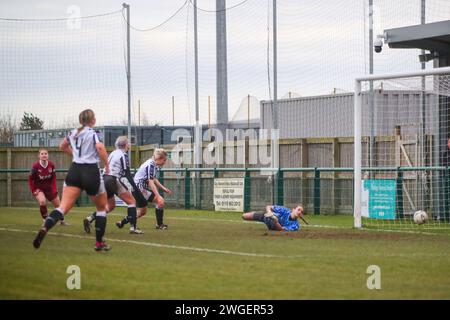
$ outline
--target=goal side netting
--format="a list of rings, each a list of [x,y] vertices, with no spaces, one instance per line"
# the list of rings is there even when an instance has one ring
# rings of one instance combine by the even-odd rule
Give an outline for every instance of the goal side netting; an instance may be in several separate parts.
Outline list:
[[[408,73],[371,76],[356,79],[355,84],[354,117],[355,130],[354,141],[354,227],[373,227],[410,229],[427,228],[450,228],[450,67]],[[426,220],[423,224],[423,212],[426,212]]]

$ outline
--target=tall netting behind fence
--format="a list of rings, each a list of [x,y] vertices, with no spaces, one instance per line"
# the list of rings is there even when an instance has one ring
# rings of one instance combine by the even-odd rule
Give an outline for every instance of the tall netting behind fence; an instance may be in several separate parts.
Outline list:
[[[189,36],[192,25],[192,10],[188,10],[188,0],[183,6],[179,7],[170,18],[165,22],[161,16],[161,23],[157,25],[147,22],[150,28],[136,27],[132,19],[130,29],[131,49],[132,101],[134,122],[141,125],[162,124],[171,125],[174,119],[175,124],[190,124],[195,116],[193,112],[194,78],[190,47],[193,41]]]
[[[44,128],[63,127],[73,123],[73,117],[82,106],[92,106],[100,115],[98,124],[126,124],[127,117],[126,82],[126,15],[124,9],[110,14],[74,19],[34,20],[0,19],[0,28],[2,65],[0,102],[4,113],[8,112],[20,119],[23,111],[32,112],[46,120]],[[307,96],[353,92],[352,82],[355,77],[369,72],[369,1],[350,0],[332,1],[304,1],[278,0],[277,5],[277,99],[294,99]],[[194,1],[187,0],[168,8],[160,19],[145,19],[145,12],[138,12],[131,6],[130,32],[131,54],[132,116],[135,124],[193,124],[195,120],[194,31]],[[225,9],[226,23],[229,119],[233,119],[240,110],[242,100],[249,95],[260,101],[273,99],[275,94],[273,50],[273,1],[228,0]],[[199,119],[203,124],[216,122],[216,6],[214,1],[198,0],[197,4],[198,28],[198,89]],[[385,29],[421,23],[421,0],[401,1],[373,0],[374,37]],[[385,47],[382,52],[374,55],[374,73],[412,70],[422,68],[417,57],[419,50],[409,49],[390,49]],[[450,19],[450,3],[444,0],[426,0],[425,5],[425,23]],[[432,68],[432,62],[427,62],[427,68]]]
[[[77,117],[80,110],[88,106],[97,113],[97,126],[127,125],[127,62],[131,65],[131,119],[133,125],[194,125],[197,101],[200,123],[214,125],[216,121],[217,89],[216,1],[198,0],[195,8],[193,0],[186,0],[158,6],[153,2],[130,6],[131,19],[127,21],[126,10],[118,7],[116,12],[89,17],[53,19],[23,19],[0,17],[0,120],[11,116],[18,124],[24,112],[32,112],[44,121],[44,129],[60,128],[68,129],[78,125]],[[271,128],[275,125],[280,130],[280,167],[285,168],[310,168],[303,172],[285,172],[282,181],[252,171],[252,203],[281,200],[286,204],[306,203],[310,213],[352,213],[352,173],[346,169],[353,167],[352,114],[353,82],[356,77],[369,73],[371,47],[369,43],[369,0],[312,1],[276,0],[277,42],[273,39],[273,0],[229,0],[225,3],[226,33],[228,118],[230,128]],[[425,23],[450,19],[450,2],[446,0],[373,0],[373,38],[387,29],[421,23],[423,3]],[[381,53],[373,53],[374,73],[418,70],[422,67],[418,59],[419,49],[391,49],[385,44]],[[379,81],[374,83],[375,92],[373,96],[375,103],[393,99],[414,100],[421,95],[422,87],[398,82]],[[420,121],[411,121],[407,112],[399,112],[397,124],[401,135],[420,128]],[[247,156],[245,163],[202,164],[206,167],[240,167],[255,168],[269,166],[258,159],[252,164]],[[198,101],[195,83],[194,8],[198,19]],[[432,183],[424,184],[417,180],[415,188],[419,198],[433,199],[434,195],[426,195]],[[204,184],[191,183],[196,193],[207,196],[212,181],[205,180]],[[379,141],[372,148],[378,148],[386,159],[394,155],[387,150],[390,141]],[[423,132],[419,135],[424,142],[416,148],[423,154],[427,151],[428,135]],[[409,191],[404,191],[405,208],[415,201]],[[176,187],[185,190],[181,178],[168,175],[166,179],[176,178]],[[51,141],[54,147],[63,136],[62,132]],[[363,94],[366,104],[372,97],[366,90]],[[144,161],[151,153],[144,150],[140,161]],[[370,149],[364,148],[363,155],[377,154]],[[129,39],[131,59],[127,61],[127,45]],[[277,61],[275,65],[273,47],[277,46]],[[277,108],[272,107],[276,92],[278,101]],[[434,64],[431,60],[424,65],[431,70]],[[242,146],[231,146],[229,150],[242,150]],[[425,99],[432,99],[433,94],[426,92]],[[274,124],[272,116],[276,113],[278,122]],[[382,121],[374,114],[371,121]],[[406,145],[406,152],[417,147]],[[154,11],[161,12],[161,16],[155,18]],[[166,167],[178,167],[172,161]],[[12,167],[18,169],[20,164],[13,162]],[[412,183],[407,175],[405,185]],[[277,83],[274,78],[275,67],[277,71]],[[131,36],[127,40],[127,27]],[[432,113],[425,121],[431,121]]]
[[[0,19],[0,53],[1,61],[0,86],[0,116],[11,115],[19,122],[24,112],[32,113],[44,121],[44,129],[61,128],[72,128],[78,125],[78,113],[89,106],[97,113],[97,125],[102,125],[126,123],[127,116],[126,103],[126,77],[124,55],[124,45],[126,37],[124,23],[120,10],[112,13],[99,16],[74,19],[34,20]]]

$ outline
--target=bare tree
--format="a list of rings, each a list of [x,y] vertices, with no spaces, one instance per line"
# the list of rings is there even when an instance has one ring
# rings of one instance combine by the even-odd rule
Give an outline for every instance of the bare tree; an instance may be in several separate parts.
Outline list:
[[[10,114],[3,114],[1,115],[0,116],[0,143],[3,144],[8,144],[13,143],[14,138],[14,134],[17,130],[17,125],[15,119],[14,120]]]
[[[24,112],[20,126],[20,130],[39,130],[43,129],[43,127],[44,121],[32,113],[30,113]]]

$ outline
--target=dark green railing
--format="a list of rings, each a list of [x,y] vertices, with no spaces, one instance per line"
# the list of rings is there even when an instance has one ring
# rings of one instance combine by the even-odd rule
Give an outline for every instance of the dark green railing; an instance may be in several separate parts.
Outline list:
[[[250,206],[252,190],[252,173],[261,172],[273,172],[273,191],[276,187],[277,198],[273,200],[277,205],[285,205],[285,187],[286,173],[310,173],[313,181],[312,191],[313,195],[312,205],[314,214],[321,214],[321,191],[323,178],[321,173],[352,173],[354,168],[326,168],[314,167],[312,168],[162,168],[160,178],[161,182],[167,181],[171,177],[167,177],[166,173],[179,173],[184,176],[184,209],[192,209],[191,199],[192,189],[191,173],[212,173],[213,178],[219,177],[221,173],[231,173],[229,172],[243,173],[244,183],[244,211],[250,210]],[[439,210],[448,216],[450,211],[450,167],[437,166],[431,167],[388,167],[362,168],[362,172],[388,172],[395,173],[393,179],[396,179],[397,199],[397,216],[401,218],[404,214],[403,197],[403,186],[405,182],[404,176],[405,172],[419,171],[436,172],[442,172],[443,190],[443,201],[439,204],[441,208]],[[0,173],[28,173],[30,169],[5,169],[0,168]],[[67,172],[69,169],[57,169],[56,172]],[[345,179],[353,179],[353,176],[344,178]],[[204,178],[200,176],[200,179]]]

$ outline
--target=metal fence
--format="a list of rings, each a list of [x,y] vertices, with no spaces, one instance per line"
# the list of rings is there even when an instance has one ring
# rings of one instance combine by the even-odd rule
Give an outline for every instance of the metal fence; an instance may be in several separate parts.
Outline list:
[[[300,203],[304,205],[306,213],[313,214],[353,214],[353,168],[282,168],[278,169],[264,168],[177,168],[161,169],[160,181],[174,192],[171,196],[164,195],[168,207],[174,208],[214,210],[213,192],[214,188],[214,178],[244,178],[244,211],[257,210],[263,209],[267,204],[277,204],[292,207]],[[425,204],[428,212],[432,214],[443,213],[448,217],[450,210],[450,167],[388,167],[390,168],[363,169],[363,171],[374,171],[372,176],[377,178],[377,171],[382,173],[382,179],[395,179],[397,188],[397,216],[402,217],[413,212],[410,196],[406,194],[407,186],[411,182],[406,175],[415,172],[438,172],[440,191],[444,195],[443,200],[438,203],[431,201]],[[5,191],[0,193],[0,206],[22,206],[36,203],[28,189],[27,180],[28,169],[0,169],[0,189]],[[57,170],[59,191],[61,191],[64,174],[68,169]],[[88,198],[84,192],[76,204],[81,206],[91,204]]]

